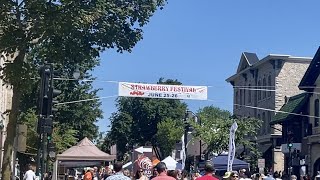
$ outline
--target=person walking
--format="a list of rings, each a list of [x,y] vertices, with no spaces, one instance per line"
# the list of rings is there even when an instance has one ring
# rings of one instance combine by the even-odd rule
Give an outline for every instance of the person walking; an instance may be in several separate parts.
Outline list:
[[[163,162],[159,162],[161,163],[158,163],[156,167],[157,169],[158,174],[159,174],[158,176],[153,178],[152,180],[176,180],[176,179],[167,175],[167,168],[165,163]]]
[[[238,172],[234,171],[232,172],[231,173],[228,179],[229,180],[239,180],[239,176]]]
[[[216,177],[215,172],[214,166],[209,162],[208,161],[205,165],[204,169],[205,171],[205,175],[201,177],[197,178],[197,180],[218,180],[220,179]]]
[[[138,169],[136,173],[135,178],[137,180],[148,180],[148,177],[144,175],[144,171],[142,169]]]
[[[27,170],[24,176],[23,180],[35,180],[36,178],[36,176],[31,165],[28,165],[28,172]]]
[[[113,166],[115,172],[116,173],[112,175],[105,179],[108,180],[131,180],[130,178],[124,175],[122,171],[123,171],[122,166],[124,165],[120,162],[116,162]]]
[[[86,180],[93,180],[93,170],[91,167],[90,170],[89,168],[85,174],[83,179]]]

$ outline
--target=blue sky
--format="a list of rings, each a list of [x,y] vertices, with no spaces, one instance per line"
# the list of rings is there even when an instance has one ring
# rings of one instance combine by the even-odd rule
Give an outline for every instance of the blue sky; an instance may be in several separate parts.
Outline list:
[[[213,86],[208,89],[208,98],[214,101],[186,101],[190,110],[194,111],[205,106],[212,105],[232,111],[232,87],[224,80],[235,73],[242,52],[255,52],[260,59],[269,54],[287,54],[295,56],[302,56],[313,57],[319,45],[320,35],[320,26],[317,20],[320,1],[314,0],[305,1],[293,0],[243,0],[239,1],[223,0],[169,0],[168,5],[161,11],[157,11],[148,25],[144,27],[144,39],[137,44],[132,53],[119,54],[111,50],[101,54],[101,65],[94,70],[93,75],[99,80],[156,83],[160,77],[172,79],[177,79],[185,85],[202,85]],[[108,130],[110,113],[115,112],[115,97],[101,100],[104,118],[97,123],[101,131]],[[100,97],[112,96],[117,95],[118,87],[116,83],[110,83],[95,81],[94,88],[104,88],[99,93]]]

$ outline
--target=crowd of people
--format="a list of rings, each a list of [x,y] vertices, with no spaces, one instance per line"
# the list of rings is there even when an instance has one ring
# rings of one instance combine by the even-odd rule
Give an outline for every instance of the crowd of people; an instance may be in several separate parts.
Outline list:
[[[195,172],[193,173],[188,173],[187,171],[173,170],[168,170],[166,164],[163,162],[158,163],[153,169],[151,176],[150,174],[146,175],[144,169],[138,169],[135,173],[131,172],[127,169],[123,169],[123,165],[120,161],[113,164],[113,168],[100,168],[95,167],[86,169],[80,175],[70,177],[70,176],[64,179],[83,180],[283,180],[311,180],[310,176],[302,176],[298,178],[296,175],[287,176],[286,174],[282,174],[281,172],[269,173],[266,175],[258,173],[252,174],[252,175],[244,169],[243,169],[238,172],[237,171],[227,172],[221,177],[216,174],[213,164],[207,162],[204,167],[204,173]],[[29,165],[28,170],[25,174],[24,180],[35,180],[36,178],[35,174],[33,171],[32,166]],[[320,171],[317,176],[315,176],[314,180],[320,180]],[[48,180],[51,178],[47,178]]]
[[[298,178],[296,175],[289,176],[280,172],[271,173],[267,173],[266,175],[258,173],[251,174],[244,169],[242,169],[239,171],[226,172],[223,176],[216,175],[214,167],[212,163],[206,163],[204,169],[203,173],[196,172],[192,173],[188,173],[187,171],[175,170],[168,170],[165,163],[161,162],[153,168],[152,176],[147,176],[143,170],[139,169],[134,173],[126,169],[122,169],[122,163],[118,162],[114,164],[113,170],[109,169],[109,171],[105,173],[101,173],[95,177],[94,172],[98,172],[93,168],[91,172],[94,174],[90,176],[84,176],[83,180],[152,180],[212,180],[283,180],[311,180],[310,176],[302,176]],[[320,171],[314,179],[315,180],[320,180]]]

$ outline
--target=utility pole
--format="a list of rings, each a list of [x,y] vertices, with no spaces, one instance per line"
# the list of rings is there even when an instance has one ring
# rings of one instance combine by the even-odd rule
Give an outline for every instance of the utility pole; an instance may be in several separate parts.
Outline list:
[[[187,149],[188,137],[187,139],[189,129],[189,125],[187,121],[188,116],[188,112],[185,113],[184,124],[184,144],[185,160],[185,167],[188,167],[186,166],[188,157],[187,151]]]
[[[289,165],[288,172],[290,178],[292,174],[292,149],[291,148],[292,146],[287,147],[289,148]]]
[[[293,139],[293,133],[290,131],[289,130],[287,134],[288,136],[288,144],[287,144],[289,152],[289,158],[288,167],[289,165],[288,170],[288,174],[290,178],[292,174],[292,155]]]

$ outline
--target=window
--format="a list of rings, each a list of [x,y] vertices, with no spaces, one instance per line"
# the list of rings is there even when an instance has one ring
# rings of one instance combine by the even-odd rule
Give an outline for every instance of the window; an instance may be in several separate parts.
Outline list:
[[[258,90],[258,100],[261,100],[261,90]],[[259,79],[258,84],[258,89],[262,88],[261,87],[261,81]]]
[[[261,115],[259,113],[257,116],[257,119],[261,120]],[[260,128],[260,134],[262,134],[262,129],[264,128]]]
[[[268,78],[268,84],[269,88],[267,89],[271,90],[272,88],[271,79],[271,75],[269,75]],[[271,91],[268,91],[268,96],[271,97]]]
[[[235,100],[234,100],[236,105],[237,104],[239,103],[238,97],[239,99],[239,91],[237,89],[236,92]],[[236,107],[238,107],[237,105]]]
[[[251,103],[251,84],[249,84],[248,87],[248,103]]]
[[[267,126],[266,114],[264,111],[262,114],[262,120],[264,125],[265,126],[260,129],[262,129],[262,133],[265,134],[265,131],[268,125]]]
[[[240,89],[240,98],[239,96],[240,100],[240,105],[244,104],[243,103],[242,101],[243,95],[243,91],[244,90]]]
[[[263,78],[263,89],[262,87],[263,91],[262,89],[263,95],[263,99],[265,99],[267,95],[267,93],[266,88],[267,90],[266,78]]]
[[[243,88],[243,105],[247,104],[246,103],[246,93],[247,93],[245,88],[244,90]]]
[[[319,106],[319,99],[316,99],[314,105],[314,113],[315,111],[314,117],[315,115],[314,123],[314,127],[318,127],[319,125],[319,109],[320,111]]]
[[[270,128],[271,117],[272,119],[271,115],[272,117],[271,111],[268,111],[267,114],[268,121],[267,122],[267,133],[270,133],[271,131],[271,126]]]

